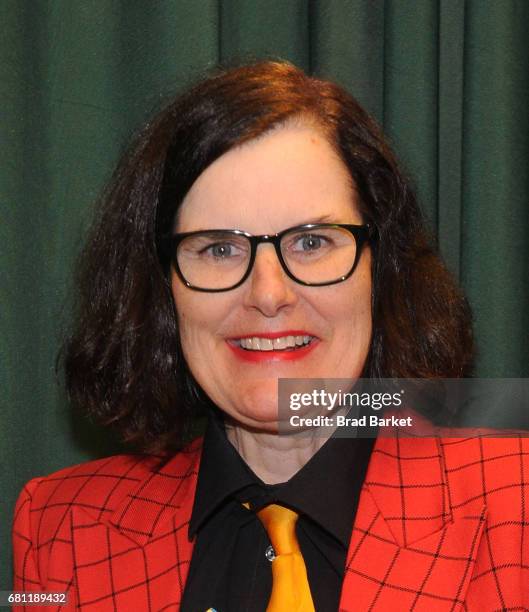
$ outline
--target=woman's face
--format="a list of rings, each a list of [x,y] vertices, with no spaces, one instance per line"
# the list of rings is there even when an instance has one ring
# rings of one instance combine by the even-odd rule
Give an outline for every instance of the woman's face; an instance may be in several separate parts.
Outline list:
[[[277,399],[278,378],[354,378],[361,374],[370,345],[371,333],[371,255],[369,247],[364,249],[354,274],[343,282],[331,286],[309,287],[298,284],[284,273],[272,243],[259,244],[252,273],[240,287],[222,293],[204,293],[188,289],[172,271],[172,290],[178,314],[178,322],[183,352],[194,377],[216,405],[240,425],[257,430],[276,431],[278,418]],[[362,224],[358,200],[346,167],[320,132],[310,127],[290,126],[279,129],[223,154],[199,176],[182,203],[175,228],[178,232],[211,229],[239,229],[256,235],[276,233],[297,225],[320,222]],[[238,345],[238,340],[249,337],[266,338],[260,344],[268,349],[270,338],[304,335],[314,337],[308,347],[286,352],[278,350],[247,351]]]

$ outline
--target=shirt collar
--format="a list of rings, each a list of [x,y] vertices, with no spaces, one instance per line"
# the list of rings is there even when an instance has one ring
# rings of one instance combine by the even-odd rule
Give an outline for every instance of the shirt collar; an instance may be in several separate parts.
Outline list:
[[[332,535],[347,549],[349,542],[353,520],[374,440],[332,437],[324,443],[317,453],[288,481],[279,485],[266,485],[253,473],[227,438],[221,413],[215,409],[210,412],[206,430],[194,504],[189,527],[189,538],[193,537],[203,524],[221,505],[233,497],[241,499],[241,491],[252,492],[257,488],[262,490],[267,503],[281,503],[292,508],[315,522]]]
[[[189,538],[193,537],[201,526],[227,498],[234,496],[238,491],[254,483],[259,480],[242,459],[225,434],[222,416],[217,409],[211,409],[208,414],[208,421],[204,437],[202,454],[193,509],[189,525]]]
[[[375,439],[359,439],[330,437],[302,469],[296,473],[280,492],[280,499],[287,505],[306,515],[341,542],[346,549],[348,547],[354,518],[362,485],[373,445]]]

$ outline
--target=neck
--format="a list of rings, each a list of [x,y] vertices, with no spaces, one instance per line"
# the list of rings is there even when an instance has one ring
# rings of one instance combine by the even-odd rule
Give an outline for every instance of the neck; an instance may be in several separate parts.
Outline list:
[[[275,484],[287,481],[299,471],[312,457],[326,441],[327,437],[312,435],[303,437],[291,435],[280,436],[276,433],[268,432],[252,431],[225,419],[225,429],[228,439],[254,473],[266,484]]]

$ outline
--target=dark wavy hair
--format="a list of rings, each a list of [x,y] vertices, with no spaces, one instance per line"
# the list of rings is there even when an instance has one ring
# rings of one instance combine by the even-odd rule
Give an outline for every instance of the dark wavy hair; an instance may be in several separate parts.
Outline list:
[[[320,129],[345,163],[357,187],[364,219],[374,226],[373,257],[372,341],[363,376],[372,378],[393,377],[423,378],[460,377],[469,374],[473,352],[470,307],[435,251],[413,193],[378,125],[349,93],[335,83],[310,77],[287,62],[261,62],[217,72],[175,99],[145,125],[120,162],[102,197],[89,238],[79,259],[77,307],[73,330],[62,350],[69,397],[95,421],[115,428],[124,440],[143,452],[167,454],[176,451],[189,436],[195,419],[209,401],[192,376],[183,357],[168,274],[169,264],[160,247],[160,238],[171,231],[177,209],[194,181],[211,163],[228,150],[289,122],[300,122]]]

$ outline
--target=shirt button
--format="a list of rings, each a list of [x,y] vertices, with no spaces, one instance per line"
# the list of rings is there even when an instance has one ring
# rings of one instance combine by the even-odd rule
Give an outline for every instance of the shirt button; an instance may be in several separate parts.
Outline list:
[[[265,554],[266,559],[271,562],[276,558],[275,552],[272,546],[270,545],[266,548]]]

